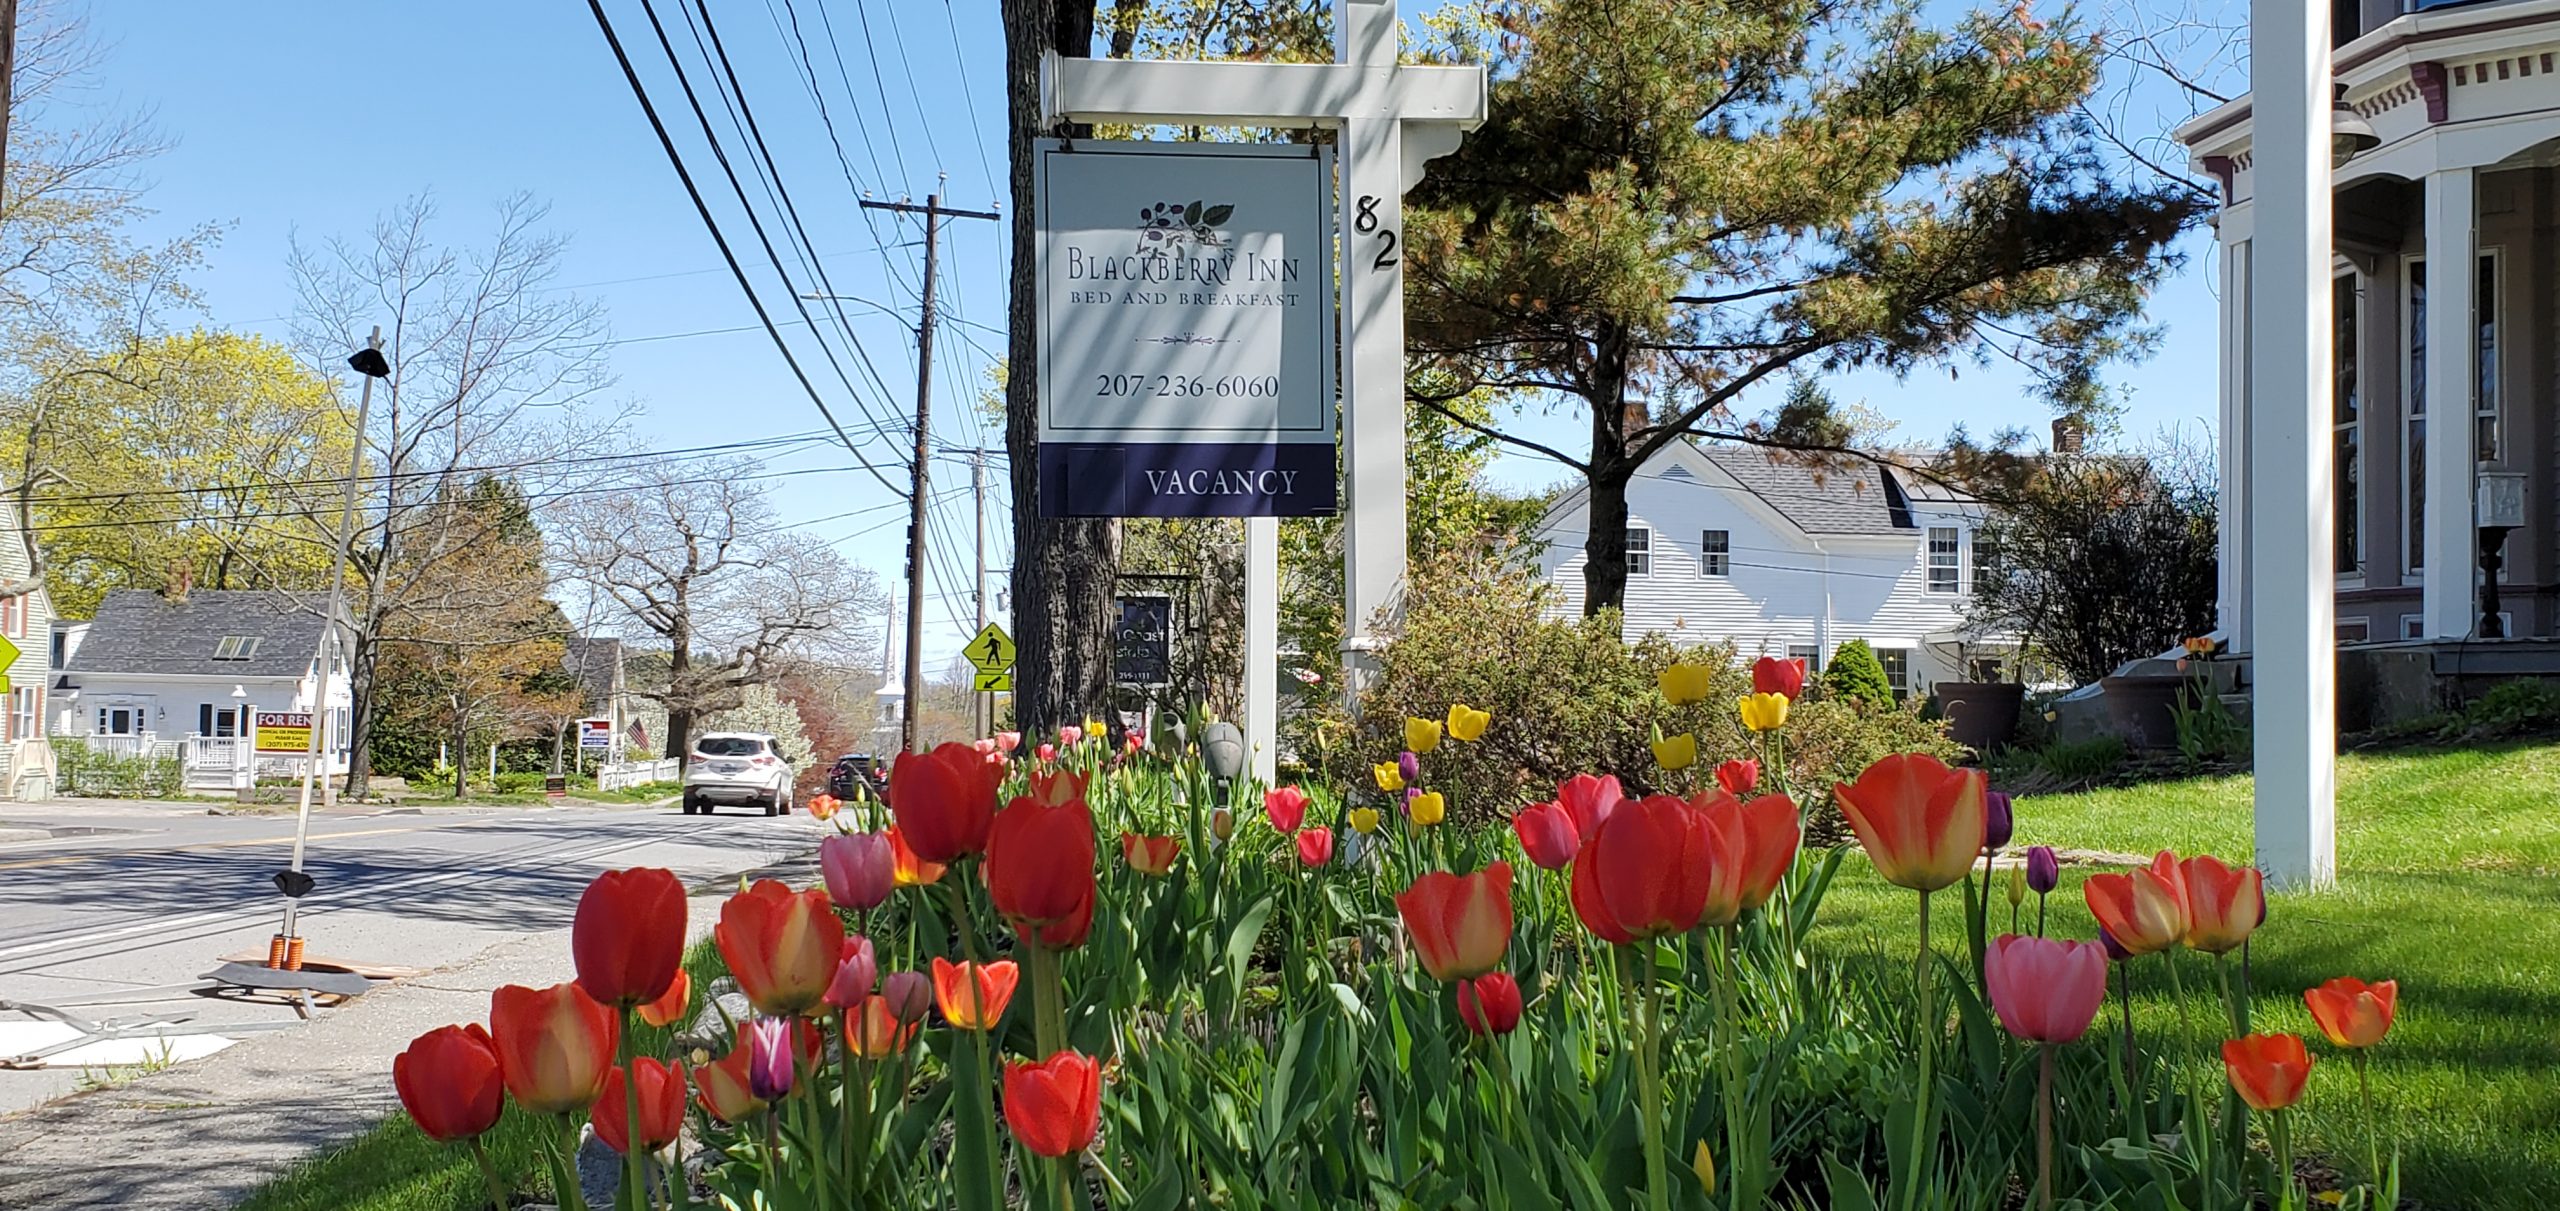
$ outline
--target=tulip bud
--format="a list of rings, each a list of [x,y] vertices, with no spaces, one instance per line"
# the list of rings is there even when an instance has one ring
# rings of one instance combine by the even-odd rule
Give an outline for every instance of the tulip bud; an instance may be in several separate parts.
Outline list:
[[[2010,868],[2006,891],[2008,903],[2014,910],[2020,906],[2027,892],[2026,868],[2021,864]]]
[[[1408,785],[1418,781],[1420,772],[1419,757],[1415,752],[1409,750],[1400,753],[1397,764],[1399,774]]]
[[[2050,893],[2058,885],[2059,875],[2058,856],[2051,846],[2038,845],[2028,848],[2025,867],[2026,879],[2030,888],[2039,895]]]
[[[840,1010],[856,1008],[872,993],[877,976],[877,964],[873,945],[867,937],[855,935],[845,942],[843,955],[827,989],[825,1000],[827,1004]]]
[[[922,972],[909,970],[891,973],[881,983],[880,994],[901,1024],[912,1025],[922,1021],[933,1003],[933,992],[929,978]]]
[[[2010,842],[2014,832],[2014,820],[2012,796],[2005,792],[1991,790],[1985,792],[1985,851],[1996,854]]]
[[[793,1088],[795,1074],[790,1021],[778,1018],[757,1018],[745,1026],[746,1037],[750,1050],[749,1085],[752,1095],[758,1100],[770,1102],[788,1094]]]
[[[1210,816],[1210,826],[1213,837],[1221,841],[1229,840],[1235,829],[1235,815],[1230,809],[1221,807],[1213,810]]]
[[[2123,947],[2105,927],[2101,926],[2099,930],[2099,940],[2111,960],[2119,962],[2126,961],[2134,957],[2130,951]]]
[[[1694,1149],[1691,1167],[1707,1194],[1713,1196],[1717,1182],[1716,1168],[1708,1143],[1701,1138]]]

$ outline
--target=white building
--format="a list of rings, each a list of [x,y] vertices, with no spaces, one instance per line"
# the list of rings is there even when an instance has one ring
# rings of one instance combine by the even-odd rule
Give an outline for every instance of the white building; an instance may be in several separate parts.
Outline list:
[[[0,764],[5,764],[5,782],[0,784],[0,798],[40,799],[50,795],[52,764],[43,733],[48,676],[51,668],[53,620],[50,598],[40,580],[33,578],[29,546],[20,530],[12,522],[0,524],[0,595],[0,635],[17,654],[6,663],[5,712],[0,712]]]
[[[1627,640],[1657,632],[1682,643],[1731,642],[1742,656],[1776,655],[1808,658],[1818,670],[1843,643],[1862,638],[1875,649],[1898,693],[1925,693],[1935,682],[2003,680],[2011,644],[1981,642],[1964,627],[1964,613],[1988,551],[1975,541],[1983,506],[1927,481],[1861,461],[1844,467],[1817,467],[1757,448],[1680,442],[1669,444],[1643,467],[1629,488],[1629,573],[1623,614]],[[1586,489],[1577,488],[1557,501],[1536,533],[1547,544],[1540,571],[1555,590],[1559,615],[1578,615],[1582,608]]]
[[[191,787],[233,787],[237,773],[261,766],[299,771],[298,757],[251,761],[249,739],[255,712],[312,712],[323,603],[283,592],[200,590],[171,598],[139,589],[112,593],[76,640],[66,636],[67,659],[54,683],[52,734],[120,755],[176,756],[186,766]],[[322,715],[325,769],[340,774],[347,768],[348,679],[342,662],[332,670]]]

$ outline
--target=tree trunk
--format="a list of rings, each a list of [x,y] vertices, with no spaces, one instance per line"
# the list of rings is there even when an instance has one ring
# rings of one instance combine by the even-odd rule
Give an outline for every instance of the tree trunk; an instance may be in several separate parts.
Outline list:
[[[457,699],[455,706],[455,724],[453,736],[455,757],[454,768],[454,798],[458,800],[467,796],[467,779],[470,763],[468,755],[468,713]]]
[[[1608,608],[1623,609],[1628,573],[1626,533],[1631,516],[1626,490],[1639,465],[1629,458],[1630,440],[1646,423],[1627,406],[1628,358],[1623,335],[1605,329],[1597,340],[1591,374],[1592,440],[1587,486],[1587,520],[1583,574],[1585,586],[1584,615],[1589,618]]]
[[[346,777],[345,794],[351,800],[361,800],[369,794],[370,743],[377,716],[375,686],[377,644],[364,634],[354,634],[347,640],[350,713],[348,742],[350,767]],[[326,713],[326,702],[314,703],[315,722]]]
[[[1120,553],[1120,526],[1115,519],[1043,519],[1039,514],[1036,234],[1033,189],[1033,143],[1039,131],[1039,62],[1048,48],[1073,57],[1089,56],[1097,0],[1002,0],[1006,41],[1014,264],[1009,306],[1010,338],[1007,383],[1007,443],[1013,475],[1017,556],[1012,572],[1012,611],[1017,633],[1015,727],[1034,734],[1104,708],[1110,687],[1110,612]]]

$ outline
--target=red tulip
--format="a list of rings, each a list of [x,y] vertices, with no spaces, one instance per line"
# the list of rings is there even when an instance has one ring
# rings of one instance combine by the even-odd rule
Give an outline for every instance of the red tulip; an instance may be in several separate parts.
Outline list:
[[[2340,976],[2304,993],[2305,1002],[2316,1024],[2333,1044],[2345,1048],[2364,1048],[2380,1043],[2389,1031],[2396,1012],[2396,981],[2387,980],[2371,984],[2352,978]]]
[[[1004,769],[966,745],[951,741],[925,754],[901,753],[895,760],[887,797],[905,841],[922,861],[944,863],[985,851]]]
[[[1523,1012],[1522,992],[1515,979],[1508,972],[1496,971],[1472,979],[1459,981],[1455,988],[1460,1019],[1469,1031],[1481,1035],[1505,1036],[1517,1027]]]
[[[1834,784],[1837,800],[1878,873],[1890,883],[1926,893],[1961,882],[1982,851],[1986,830],[1986,776],[1981,771],[1952,769],[1925,753],[1887,756],[1870,765],[1854,784]]]
[[[491,1036],[506,1088],[526,1111],[536,1114],[565,1114],[585,1111],[596,1099],[607,1071],[611,1070],[619,1041],[619,1023],[614,1010],[593,1000],[571,982],[539,990],[519,985],[502,986],[493,992],[490,1016]]]
[[[1807,677],[1807,662],[1800,658],[1781,658],[1764,656],[1756,660],[1752,668],[1754,693],[1782,695],[1791,701],[1800,697]]]
[[[1030,777],[1030,799],[1043,807],[1061,807],[1084,802],[1087,779],[1073,771],[1061,770],[1057,771],[1035,771]]]
[[[1748,794],[1757,787],[1760,771],[1759,762],[1755,759],[1732,759],[1719,764],[1714,771],[1715,782],[1728,794],[1739,798]]]
[[[1278,787],[1265,793],[1265,814],[1275,831],[1284,834],[1296,833],[1300,828],[1309,802],[1308,796],[1296,786]]]
[[[638,1007],[637,1014],[642,1021],[654,1027],[666,1027],[682,1019],[691,1005],[691,982],[689,973],[679,967],[675,980],[669,985],[666,993],[657,1000]]]
[[[1014,961],[1000,960],[989,963],[967,962],[956,964],[937,956],[932,962],[932,978],[936,1001],[945,1019],[958,1030],[991,1030],[1000,1020],[1018,983],[1019,971]]]
[[[2107,991],[2107,956],[2104,947],[2094,942],[2068,941],[2006,934],[1992,942],[1985,956],[1985,978],[1989,997],[2003,1025],[2015,1036],[2039,1043],[2069,1043],[2081,1038],[2104,1003]]]
[[[1513,815],[1512,824],[1524,853],[1534,865],[1547,870],[1561,869],[1569,865],[1580,848],[1581,835],[1571,815],[1559,802],[1532,804]]]
[[[1772,897],[1791,868],[1802,840],[1797,806],[1784,795],[1760,796],[1745,803],[1725,794],[1709,794],[1690,800],[1719,827],[1739,868],[1739,906],[1743,909],[1761,908]]]
[[[1321,867],[1329,862],[1334,851],[1335,839],[1331,831],[1321,827],[1308,827],[1295,834],[1296,851],[1302,864],[1311,867]]]
[[[1587,845],[1600,825],[1625,797],[1615,775],[1597,777],[1581,773],[1559,784],[1557,800],[1574,822],[1581,842]]]
[[[2312,1061],[2300,1037],[2292,1034],[2259,1034],[2223,1042],[2222,1053],[2231,1085],[2251,1108],[2264,1112],[2282,1110],[2294,1105],[2303,1095]]]
[[[754,1057],[749,1043],[743,1037],[736,1041],[728,1055],[715,1062],[698,1066],[693,1071],[699,1103],[708,1114],[724,1123],[737,1123],[765,1109],[767,1103],[753,1094],[749,1067]]]
[[[686,1089],[686,1069],[680,1064],[672,1065],[650,1057],[637,1057],[632,1063],[637,1076],[640,1146],[644,1152],[654,1152],[675,1141],[682,1127]],[[617,1068],[609,1071],[591,1116],[597,1136],[618,1154],[629,1155],[629,1134],[625,1120],[627,1112],[624,1070]]]
[[[990,831],[985,875],[990,897],[998,911],[1021,933],[1073,917],[1091,897],[1095,886],[1095,841],[1090,812],[1079,797],[1053,798],[1066,792],[1074,776],[1064,775],[1038,791],[1038,797],[1017,797],[997,816]]]
[[[422,1133],[443,1143],[475,1138],[494,1125],[502,1112],[504,1091],[498,1055],[488,1031],[476,1024],[436,1028],[416,1038],[393,1062],[393,1079],[400,1101]]]
[[[2130,955],[2147,955],[2179,944],[2189,932],[2191,913],[2183,872],[2171,851],[2161,851],[2149,866],[2129,872],[2092,875],[2083,884],[2084,900],[2104,930]]]
[[[761,880],[724,903],[714,934],[717,945],[740,989],[759,1013],[782,1018],[801,1013],[820,1005],[844,953],[844,931],[824,891],[815,889],[794,893],[778,880]]]
[[[1026,1061],[1008,1063],[1003,1082],[1003,1109],[1008,1126],[1026,1149],[1040,1156],[1059,1159],[1080,1152],[1092,1144],[1099,1127],[1100,1066],[1094,1059],[1063,1049],[1038,1064]]]
[[[830,835],[819,844],[819,861],[826,888],[836,907],[852,911],[866,911],[885,903],[896,886],[896,856],[889,837],[874,833]]]
[[[2179,864],[2188,895],[2191,919],[2184,940],[2190,948],[2215,954],[2224,954],[2241,946],[2265,917],[2265,904],[2262,872],[2252,867],[2231,868],[2210,855],[2198,855]]]
[[[605,871],[592,881],[580,899],[572,927],[572,953],[579,986],[601,1004],[626,1009],[661,998],[681,966],[686,929],[686,895],[671,871],[653,868]]]
[[[1030,932],[1029,937],[1042,947],[1054,951],[1070,950],[1081,946],[1089,937],[1097,892],[1089,886],[1080,902],[1067,917],[1038,926]]]
[[[1179,855],[1182,843],[1180,838],[1171,836],[1143,836],[1123,832],[1121,839],[1125,862],[1133,871],[1152,876],[1168,875]]]
[[[1711,901],[1739,906],[1739,869],[1721,832],[1708,817],[1675,797],[1660,795],[1618,803],[1575,857],[1570,894],[1575,912],[1596,936],[1620,944],[1687,931],[1699,924]]]
[[[862,1058],[876,1060],[902,1052],[917,1030],[915,1023],[901,1021],[896,1008],[885,996],[875,994],[864,999],[859,1008],[846,1014],[845,1027],[846,1045]]]
[[[1510,895],[1512,872],[1507,864],[1497,861],[1480,871],[1462,876],[1439,870],[1421,875],[1395,901],[1423,968],[1435,978],[1443,980],[1470,979],[1499,967],[1514,923]]]

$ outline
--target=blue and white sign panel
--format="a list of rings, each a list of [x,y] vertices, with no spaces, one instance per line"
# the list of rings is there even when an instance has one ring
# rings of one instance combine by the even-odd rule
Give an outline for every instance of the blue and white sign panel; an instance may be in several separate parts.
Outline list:
[[[1317,516],[1335,511],[1336,358],[1332,253],[1333,176],[1331,150],[1296,146],[1042,141],[1037,150],[1041,513],[1051,517]]]

